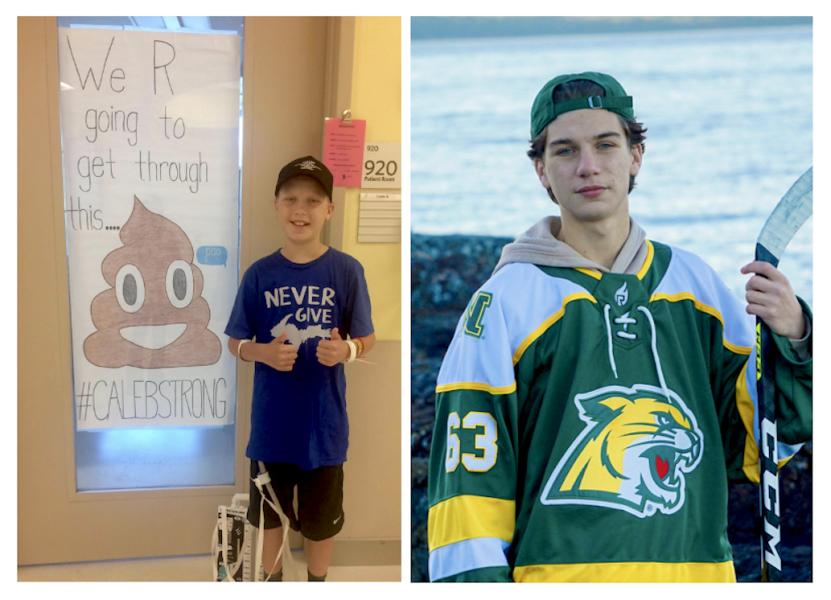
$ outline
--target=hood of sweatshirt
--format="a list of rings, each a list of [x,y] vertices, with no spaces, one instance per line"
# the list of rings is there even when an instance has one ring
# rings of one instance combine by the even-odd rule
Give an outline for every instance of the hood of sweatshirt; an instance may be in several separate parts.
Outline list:
[[[630,218],[630,233],[610,269],[585,257],[557,238],[561,228],[561,217],[549,216],[542,219],[512,242],[503,247],[500,259],[494,269],[494,273],[504,266],[511,263],[528,263],[545,266],[594,269],[603,272],[635,274],[642,266],[647,254],[646,238],[644,230]]]

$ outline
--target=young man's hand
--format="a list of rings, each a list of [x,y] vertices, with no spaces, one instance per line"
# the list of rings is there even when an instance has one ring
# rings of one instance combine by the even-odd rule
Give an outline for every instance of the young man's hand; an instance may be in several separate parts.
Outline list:
[[[348,359],[350,352],[349,346],[340,336],[337,328],[331,329],[331,339],[321,339],[318,344],[316,353],[318,361],[325,366],[333,366]]]
[[[265,346],[263,361],[273,368],[279,371],[291,371],[297,356],[298,351],[298,347],[293,345],[283,343],[287,340],[287,336],[284,332]]]
[[[805,334],[805,321],[802,309],[785,275],[771,264],[763,261],[754,261],[740,268],[743,274],[756,273],[746,284],[746,299],[748,303],[745,311],[763,319],[770,329],[778,335],[792,339],[801,339]]]

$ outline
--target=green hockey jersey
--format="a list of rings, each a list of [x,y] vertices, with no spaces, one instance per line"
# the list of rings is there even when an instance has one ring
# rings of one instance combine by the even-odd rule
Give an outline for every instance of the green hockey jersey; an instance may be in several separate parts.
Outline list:
[[[430,460],[428,534],[430,579],[438,581],[736,581],[727,528],[727,479],[758,479],[754,322],[712,269],[690,252],[648,241],[646,259],[637,274],[602,273],[594,270],[511,263],[497,271],[474,295],[458,325],[438,376],[435,423]],[[800,360],[787,340],[774,335],[777,347],[776,379],[780,465],[811,435],[812,359]],[[802,302],[808,320],[811,310]]]

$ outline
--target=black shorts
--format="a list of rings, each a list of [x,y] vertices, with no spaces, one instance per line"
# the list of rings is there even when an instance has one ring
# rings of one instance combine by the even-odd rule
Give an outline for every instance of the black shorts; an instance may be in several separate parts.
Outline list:
[[[334,536],[342,529],[345,518],[343,510],[343,465],[327,466],[305,472],[295,465],[280,463],[264,463],[271,478],[271,483],[283,511],[289,519],[291,528],[301,532],[304,537],[313,541],[320,541]],[[250,468],[251,478],[247,519],[255,527],[259,527],[261,495],[253,480],[260,473],[257,460],[250,460]],[[268,503],[264,503],[264,528],[270,529],[282,526],[278,516]],[[294,490],[296,485],[298,492],[298,509],[296,513],[294,507]]]

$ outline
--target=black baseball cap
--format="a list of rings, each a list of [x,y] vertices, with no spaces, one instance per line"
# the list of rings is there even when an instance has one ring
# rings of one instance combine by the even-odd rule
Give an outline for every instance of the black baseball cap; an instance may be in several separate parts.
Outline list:
[[[618,114],[631,121],[635,120],[632,97],[628,95],[621,84],[612,76],[604,73],[594,72],[584,72],[580,73],[561,75],[547,82],[538,93],[532,106],[531,115],[531,138],[533,139],[543,131],[549,123],[562,113],[582,109],[605,109]],[[568,100],[555,104],[553,97],[554,89],[559,85],[576,80],[588,80],[600,86],[604,90],[605,96],[590,96]]]
[[[309,155],[292,160],[288,163],[280,170],[275,189],[275,196],[277,196],[282,185],[292,178],[299,176],[306,176],[315,179],[323,188],[330,200],[332,200],[333,180],[333,175],[324,163],[323,163],[313,156]]]

